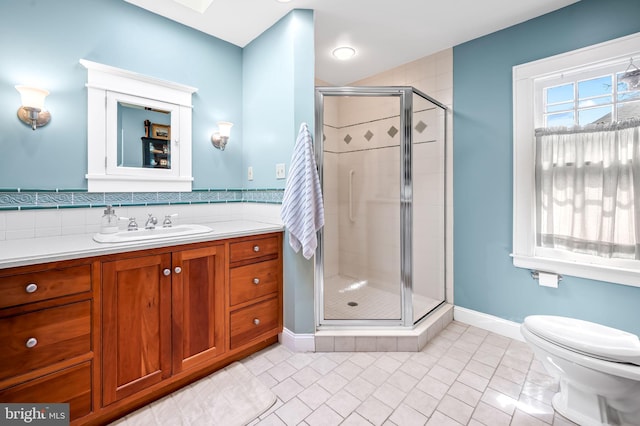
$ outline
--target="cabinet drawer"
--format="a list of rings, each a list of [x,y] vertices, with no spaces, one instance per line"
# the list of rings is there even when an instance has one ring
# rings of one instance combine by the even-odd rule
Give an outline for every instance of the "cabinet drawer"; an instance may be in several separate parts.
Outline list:
[[[91,362],[90,361],[38,378],[0,391],[0,401],[7,403],[70,403],[70,418],[73,420],[88,414],[92,411],[91,392]]]
[[[231,349],[235,349],[267,332],[278,328],[279,325],[278,298],[273,298],[238,310],[231,313],[230,320]]]
[[[14,376],[89,352],[91,348],[91,301],[84,301],[58,307],[51,308],[7,318],[0,320],[0,340],[3,344],[3,348],[0,352],[0,379]]]
[[[276,236],[266,238],[254,239],[230,244],[230,262],[234,262],[256,258],[264,256],[278,254],[279,252],[279,238]]]
[[[268,294],[277,292],[279,288],[279,260],[274,260],[261,262],[240,267],[232,268],[230,272],[230,304],[233,306]]]
[[[83,292],[91,291],[91,264],[66,268],[0,277],[0,308],[4,308]]]

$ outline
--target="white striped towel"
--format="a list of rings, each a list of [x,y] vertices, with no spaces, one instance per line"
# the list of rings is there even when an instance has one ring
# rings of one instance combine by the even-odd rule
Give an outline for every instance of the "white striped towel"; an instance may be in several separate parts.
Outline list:
[[[320,182],[313,149],[313,143],[311,134],[306,123],[302,122],[293,152],[289,174],[286,184],[282,204],[281,217],[285,226],[289,232],[289,244],[297,254],[302,247],[302,254],[307,259],[312,258],[317,246],[317,231],[321,229],[324,224],[324,210]]]

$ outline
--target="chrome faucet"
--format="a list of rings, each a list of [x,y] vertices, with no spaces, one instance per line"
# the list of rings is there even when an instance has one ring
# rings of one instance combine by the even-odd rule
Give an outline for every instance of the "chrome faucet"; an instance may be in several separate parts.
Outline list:
[[[155,229],[155,225],[157,225],[157,218],[152,215],[153,214],[148,214],[148,218],[145,224],[145,229]]]
[[[123,217],[118,218],[121,220],[128,220],[129,222],[127,228],[128,231],[134,231],[138,230],[138,225],[136,221],[135,217],[129,217],[131,218]]]
[[[163,222],[162,226],[166,228],[167,227],[171,227],[172,225],[172,218],[177,216],[179,214],[175,213],[170,215],[165,215],[165,218]]]

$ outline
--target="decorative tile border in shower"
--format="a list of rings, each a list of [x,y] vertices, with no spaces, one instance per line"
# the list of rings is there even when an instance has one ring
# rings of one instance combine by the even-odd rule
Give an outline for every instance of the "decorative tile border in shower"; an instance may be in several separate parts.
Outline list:
[[[238,202],[281,204],[284,193],[284,189],[197,189],[190,192],[144,192],[90,193],[85,190],[77,189],[41,190],[35,189],[0,189],[0,211],[43,209],[83,208],[92,207],[99,207],[107,205],[120,206],[135,206],[158,205],[231,203]]]

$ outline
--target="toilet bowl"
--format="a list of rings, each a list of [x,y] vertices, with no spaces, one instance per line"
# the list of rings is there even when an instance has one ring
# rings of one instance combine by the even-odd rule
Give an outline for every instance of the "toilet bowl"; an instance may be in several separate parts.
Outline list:
[[[547,371],[560,382],[560,390],[552,399],[553,408],[563,416],[583,426],[624,425],[640,426],[640,341],[637,336],[620,330],[581,320],[555,316],[534,315],[526,317],[520,329],[523,336]]]

